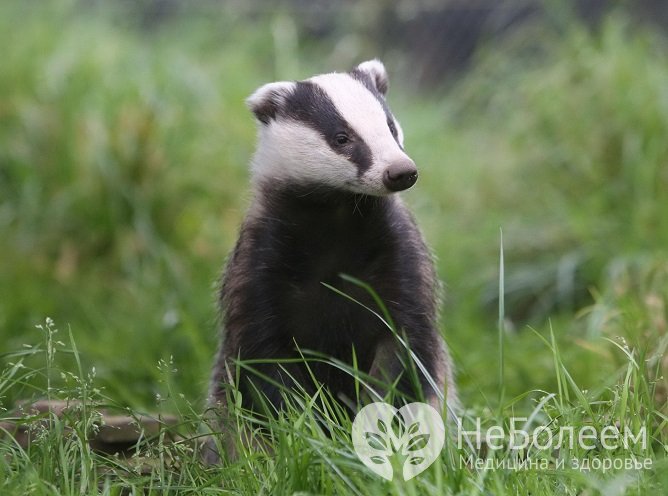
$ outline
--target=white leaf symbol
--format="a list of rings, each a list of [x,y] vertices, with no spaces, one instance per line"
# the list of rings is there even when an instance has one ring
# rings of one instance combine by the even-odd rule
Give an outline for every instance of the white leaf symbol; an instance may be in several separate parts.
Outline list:
[[[397,449],[405,457],[401,473],[405,481],[409,480],[428,468],[439,456],[445,440],[445,429],[440,414],[432,407],[424,403],[411,403],[398,410],[391,405],[380,401],[366,406],[356,415],[352,428],[352,439],[354,448],[360,459],[370,470],[388,480],[393,480],[393,469],[390,459]],[[392,427],[392,421],[398,413],[401,425],[408,427],[396,433]]]

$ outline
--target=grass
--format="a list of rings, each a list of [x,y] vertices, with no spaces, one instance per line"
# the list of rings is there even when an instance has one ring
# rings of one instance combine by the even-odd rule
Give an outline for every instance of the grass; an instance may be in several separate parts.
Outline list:
[[[2,6],[0,37],[4,51],[0,88],[0,419],[12,417],[16,400],[44,398],[84,400],[75,415],[46,418],[28,451],[5,439],[0,440],[0,494],[240,493],[245,494],[661,494],[667,487],[668,385],[667,378],[668,228],[664,212],[668,193],[668,64],[665,40],[613,16],[595,33],[573,24],[563,33],[541,32],[540,57],[529,55],[538,43],[531,29],[481,53],[469,73],[447,91],[409,92],[410,75],[393,73],[389,100],[405,131],[408,150],[420,168],[421,182],[405,195],[437,256],[440,275],[447,285],[442,320],[458,369],[467,430],[478,416],[485,428],[500,424],[508,433],[512,417],[526,417],[523,428],[628,425],[635,431],[645,424],[650,439],[646,449],[532,450],[531,457],[547,460],[547,468],[486,470],[460,464],[460,455],[510,461],[513,451],[474,452],[449,440],[439,461],[414,480],[388,482],[372,475],[354,455],[349,437],[352,421],[323,392],[313,397],[291,394],[288,409],[277,418],[257,419],[240,410],[236,422],[268,431],[272,447],[213,469],[200,464],[190,439],[197,436],[210,365],[217,341],[214,288],[218,270],[234,241],[246,204],[248,160],[253,149],[254,126],[242,100],[263,81],[302,77],[337,66],[325,43],[295,41],[288,17],[254,20],[233,9],[221,15],[181,17],[145,32],[113,15],[96,15],[65,8],[38,9],[19,3]],[[165,437],[137,446],[136,456],[126,461],[91,451],[87,442],[104,408],[135,414],[158,412],[176,414],[183,441],[172,443]],[[651,470],[575,470],[570,460],[629,458],[652,459]],[[274,60],[293,60],[298,74],[285,74]],[[247,29],[251,22],[267,22],[273,29]],[[499,227],[503,227],[503,257],[499,265]]]

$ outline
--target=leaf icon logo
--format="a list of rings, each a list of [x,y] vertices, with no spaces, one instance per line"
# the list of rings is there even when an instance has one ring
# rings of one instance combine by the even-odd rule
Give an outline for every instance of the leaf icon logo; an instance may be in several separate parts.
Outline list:
[[[394,467],[401,467],[402,477],[406,480],[413,478],[431,465],[439,455],[444,443],[445,435],[444,423],[438,412],[432,407],[424,403],[410,403],[398,409],[384,402],[376,402],[366,406],[356,415],[352,428],[352,439],[355,450],[361,461],[373,472],[390,481],[394,478]]]

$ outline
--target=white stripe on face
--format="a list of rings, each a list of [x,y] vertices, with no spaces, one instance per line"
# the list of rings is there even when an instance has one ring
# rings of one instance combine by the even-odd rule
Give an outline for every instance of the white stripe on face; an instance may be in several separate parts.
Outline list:
[[[408,158],[401,149],[392,135],[387,124],[387,117],[382,106],[373,94],[361,83],[347,74],[339,73],[332,73],[313,77],[308,80],[323,88],[341,115],[364,141],[371,150],[373,157],[373,164],[367,174],[376,175],[379,171],[373,169],[384,168],[390,163],[397,160]]]
[[[352,189],[358,181],[357,167],[347,159],[331,150],[320,133],[302,122],[286,119],[280,119],[260,128],[259,145],[252,162],[252,170],[255,180],[282,180],[286,179],[295,184],[323,185],[335,188]]]

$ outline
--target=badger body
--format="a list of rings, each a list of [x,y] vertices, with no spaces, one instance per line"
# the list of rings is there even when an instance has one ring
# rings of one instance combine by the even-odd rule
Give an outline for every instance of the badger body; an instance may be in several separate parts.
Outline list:
[[[417,167],[404,151],[402,130],[386,104],[387,78],[384,66],[377,60],[362,63],[349,73],[330,73],[299,82],[270,83],[257,90],[247,101],[259,124],[258,148],[252,162],[253,199],[225,271],[220,293],[223,335],[212,377],[209,402],[213,408],[224,408],[224,385],[236,381],[246,407],[257,408],[260,394],[279,409],[283,401],[278,384],[313,391],[322,385],[348,405],[356,403],[354,377],[324,360],[305,363],[275,363],[279,360],[307,357],[311,351],[357,367],[361,371],[392,383],[408,398],[420,396],[407,370],[411,358],[392,332],[375,313],[381,311],[369,292],[341,274],[346,274],[370,286],[384,303],[396,328],[431,378],[417,372],[423,396],[435,404],[447,389],[448,401],[455,401],[451,362],[437,325],[438,285],[432,259],[414,220],[396,192],[411,187],[417,179]],[[236,361],[252,361],[253,373],[245,367],[237,368]],[[351,297],[345,298],[331,287]]]

